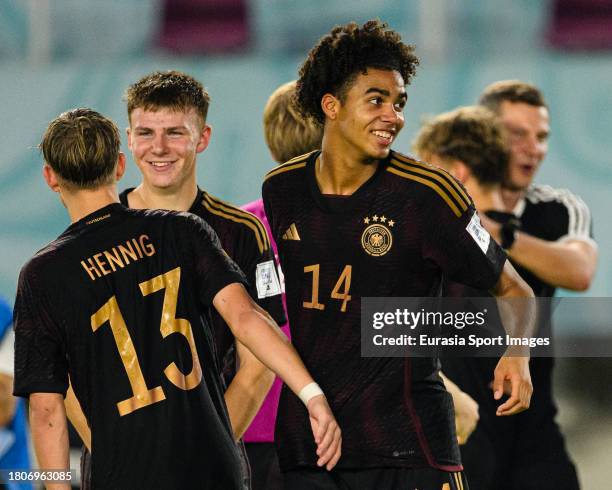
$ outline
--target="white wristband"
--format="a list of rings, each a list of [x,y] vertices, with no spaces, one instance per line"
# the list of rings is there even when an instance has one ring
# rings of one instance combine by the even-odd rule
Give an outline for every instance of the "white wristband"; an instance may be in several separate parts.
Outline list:
[[[298,395],[302,402],[307,406],[308,403],[313,397],[324,394],[322,390],[316,382],[312,382],[301,389]]]

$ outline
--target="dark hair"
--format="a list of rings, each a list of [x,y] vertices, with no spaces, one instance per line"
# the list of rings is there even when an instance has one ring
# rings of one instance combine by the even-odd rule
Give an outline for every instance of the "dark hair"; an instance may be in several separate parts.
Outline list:
[[[317,44],[309,53],[299,72],[300,77],[297,83],[296,103],[304,117],[311,118],[320,124],[324,123],[325,117],[320,104],[324,94],[331,93],[343,101],[350,85],[360,73],[365,74],[368,68],[398,71],[407,85],[414,74],[419,61],[414,52],[414,46],[402,43],[400,35],[378,20],[370,20],[361,27],[354,22],[334,27],[330,33],[321,38]]]
[[[534,85],[518,80],[504,80],[495,82],[486,87],[479,99],[478,103],[496,113],[499,113],[499,107],[503,101],[518,103],[523,103],[537,107],[547,107],[542,92]]]
[[[58,176],[67,183],[82,189],[92,189],[112,182],[113,177],[120,151],[120,136],[117,126],[109,119],[89,108],[79,108],[63,113],[51,122],[46,130],[39,147],[42,151],[45,162],[49,165]]]
[[[146,110],[157,110],[161,108],[168,108],[178,111],[183,111],[190,108],[194,108],[202,119],[202,123],[206,122],[207,114],[210,101],[210,97],[203,85],[190,75],[177,71],[157,71],[143,77],[128,87],[125,96],[127,102],[128,120],[134,109],[139,108]]]
[[[483,107],[478,106],[460,107],[453,111],[441,114],[424,123],[413,143],[413,149],[422,159],[434,154],[445,160],[459,160],[469,168],[478,182],[485,185],[490,184],[501,183],[505,174],[509,158],[509,152],[506,147],[503,128],[495,114]]]

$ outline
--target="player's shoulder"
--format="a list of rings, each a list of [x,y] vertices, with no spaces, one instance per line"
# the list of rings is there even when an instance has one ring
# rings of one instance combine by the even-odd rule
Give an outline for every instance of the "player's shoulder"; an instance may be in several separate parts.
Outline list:
[[[264,185],[274,183],[274,184],[292,179],[303,179],[309,159],[317,156],[320,152],[320,150],[314,150],[314,151],[298,156],[276,167],[268,172],[264,178]]]
[[[134,226],[139,224],[145,227],[167,228],[186,227],[192,227],[197,224],[200,225],[204,223],[202,219],[189,213],[171,210],[157,209],[138,209],[126,207],[124,210],[126,219],[131,220]]]
[[[555,188],[549,185],[543,184],[532,184],[527,190],[525,196],[526,200],[535,205],[542,204],[554,204],[568,208],[586,208],[587,206],[581,198],[566,188]]]
[[[199,204],[199,208],[202,212],[202,217],[207,220],[220,237],[224,236],[228,236],[232,241],[237,242],[246,240],[254,242],[261,253],[267,251],[270,247],[269,239],[264,226],[260,219],[254,214],[239,207],[218,198],[202,190],[200,195],[201,199]]]
[[[455,216],[460,217],[473,206],[473,201],[460,182],[443,169],[395,151],[391,151],[385,171],[392,176],[393,184],[412,196],[419,194],[432,205],[443,205],[452,211]]]
[[[44,275],[46,271],[50,270],[49,265],[55,265],[62,253],[62,250],[67,247],[72,240],[70,236],[63,234],[36,252],[22,267],[20,273],[20,281],[26,279],[30,280],[37,279]]]

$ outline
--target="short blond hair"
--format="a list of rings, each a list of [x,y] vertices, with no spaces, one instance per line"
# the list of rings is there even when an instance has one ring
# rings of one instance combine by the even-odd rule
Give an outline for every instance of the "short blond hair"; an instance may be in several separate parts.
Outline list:
[[[309,119],[303,118],[296,107],[294,100],[296,89],[296,82],[295,80],[279,86],[269,98],[264,109],[263,118],[265,139],[272,156],[276,162],[282,163],[298,156],[320,148],[323,134],[322,128]]]
[[[482,106],[465,106],[455,110],[437,115],[424,123],[418,133],[412,145],[413,151],[421,158],[426,159],[434,154],[444,160],[459,160],[469,168],[478,182],[485,185],[490,184],[501,183],[509,160],[509,152],[506,145],[503,127],[494,113]]]
[[[61,114],[50,123],[39,146],[42,152],[45,161],[66,184],[82,189],[91,189],[112,183],[120,151],[120,135],[117,127],[112,121],[101,114],[89,108],[78,108]]]

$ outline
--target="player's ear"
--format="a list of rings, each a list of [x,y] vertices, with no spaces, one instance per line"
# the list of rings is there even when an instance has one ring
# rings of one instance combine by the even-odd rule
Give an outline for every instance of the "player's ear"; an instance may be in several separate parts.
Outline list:
[[[453,163],[452,175],[464,185],[468,179],[472,174],[470,168],[464,163],[460,160],[454,160]]]
[[[340,101],[333,94],[327,93],[322,96],[321,102],[321,107],[326,117],[334,121],[337,117],[337,114],[340,107]]]
[[[46,162],[43,166],[43,176],[49,188],[55,192],[60,192],[58,179],[53,170]]]
[[[116,181],[119,181],[123,176],[125,172],[126,166],[126,158],[124,153],[123,152],[119,152],[116,169],[115,173],[116,179]]]
[[[212,129],[210,125],[204,124],[203,128],[202,128],[196,150],[199,153],[206,149],[210,141]]]

